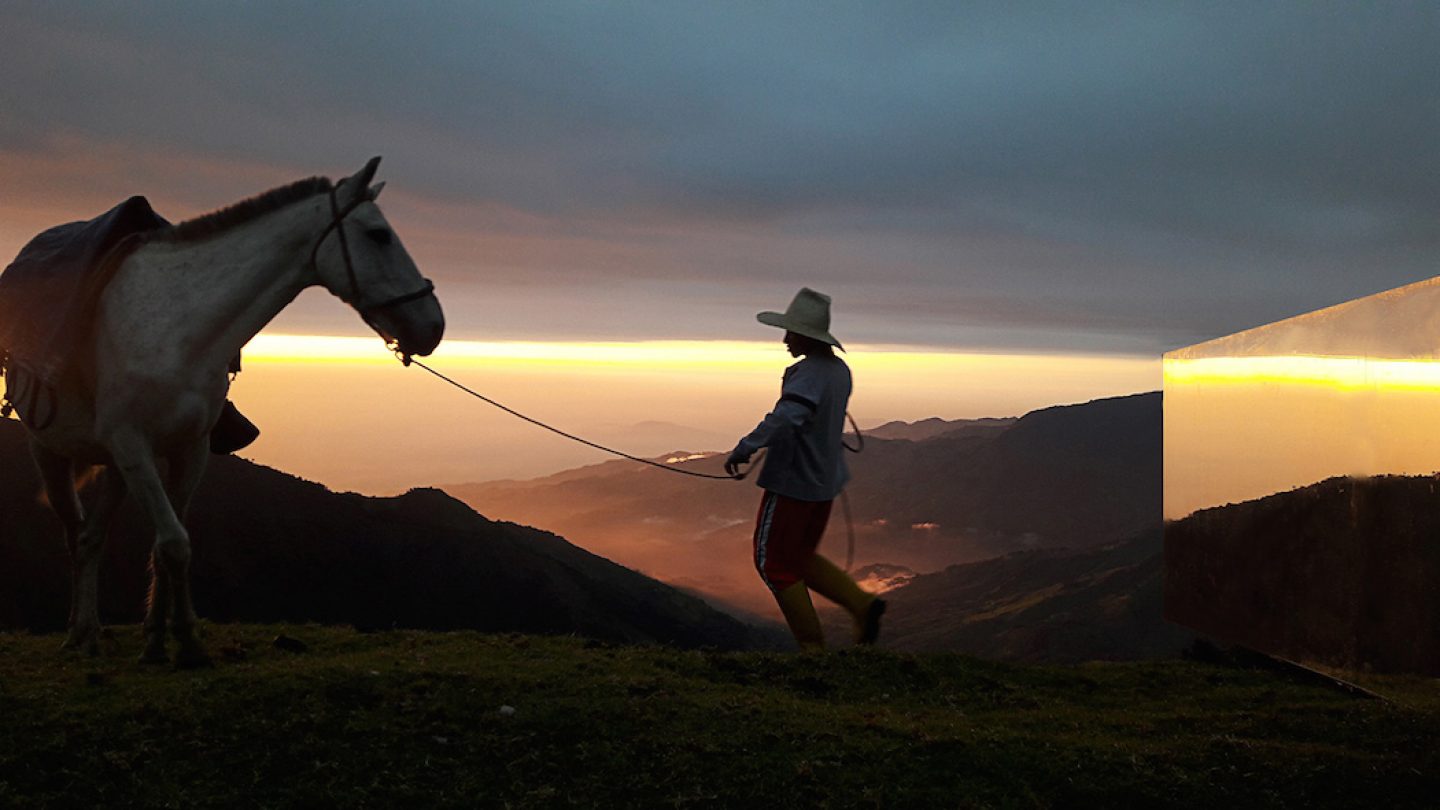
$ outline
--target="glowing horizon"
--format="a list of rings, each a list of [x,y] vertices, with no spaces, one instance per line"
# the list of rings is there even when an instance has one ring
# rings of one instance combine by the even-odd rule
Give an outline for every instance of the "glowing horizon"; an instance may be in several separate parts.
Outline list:
[[[1402,359],[1315,355],[1187,358],[1165,358],[1163,362],[1163,379],[1168,383],[1247,385],[1273,383],[1324,386],[1344,391],[1355,391],[1381,388],[1393,390],[1424,391],[1440,390],[1440,360],[1432,358]]]
[[[573,341],[491,341],[446,339],[427,360],[458,361],[514,361],[609,366],[692,367],[696,365],[732,367],[773,366],[778,360],[791,361],[778,341],[693,340],[685,339]],[[1017,362],[1040,363],[1085,363],[1096,368],[1153,366],[1158,370],[1158,358],[1152,356],[1084,353],[997,351],[888,344],[851,344],[849,352],[840,353],[852,366],[865,367],[881,357],[886,366],[916,370],[939,361],[962,361],[975,367],[999,367]],[[261,332],[243,348],[245,362],[278,363],[395,363],[397,358],[375,337],[320,335]]]
[[[460,394],[418,370],[403,368],[376,336],[311,335],[264,332],[244,348],[245,371],[231,386],[229,396],[263,430],[259,441],[241,455],[330,486],[373,494],[392,494],[412,486],[538,476],[605,460],[606,456],[523,423]],[[778,396],[781,371],[793,361],[779,341],[768,341],[498,341],[446,340],[426,364],[533,417],[638,455],[667,458],[676,452],[723,452],[756,423]],[[996,353],[911,346],[854,346],[845,357],[856,377],[851,409],[864,429],[893,420],[1018,416],[1035,409],[1160,388],[1161,358],[1105,355]]]

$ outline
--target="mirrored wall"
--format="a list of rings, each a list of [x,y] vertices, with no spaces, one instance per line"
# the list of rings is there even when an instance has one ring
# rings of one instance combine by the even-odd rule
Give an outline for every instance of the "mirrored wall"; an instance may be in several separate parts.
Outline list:
[[[1239,644],[1292,660],[1361,669],[1440,673],[1440,446],[1440,282],[1437,278],[1171,352],[1164,356],[1164,506],[1166,521],[1166,617],[1223,642]]]

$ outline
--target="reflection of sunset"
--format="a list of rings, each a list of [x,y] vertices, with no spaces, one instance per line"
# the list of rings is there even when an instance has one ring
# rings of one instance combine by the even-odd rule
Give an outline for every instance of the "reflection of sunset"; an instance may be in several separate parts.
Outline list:
[[[1294,355],[1290,356],[1218,357],[1191,359],[1167,358],[1162,365],[1166,385],[1246,385],[1272,383],[1326,386],[1341,390],[1363,390],[1375,388],[1395,390],[1440,391],[1440,359],[1396,359]]]
[[[1165,517],[1178,519],[1197,509],[1263,497],[1337,476],[1428,475],[1440,469],[1440,358],[1435,355],[1440,344],[1440,281],[1437,277],[1173,351],[1163,357]]]
[[[1339,475],[1430,474],[1440,469],[1440,429],[1435,428],[1440,409],[1440,363],[1434,360],[1301,356],[1166,358],[1163,365],[1165,388],[1165,517],[1177,519],[1198,509],[1267,496]]]

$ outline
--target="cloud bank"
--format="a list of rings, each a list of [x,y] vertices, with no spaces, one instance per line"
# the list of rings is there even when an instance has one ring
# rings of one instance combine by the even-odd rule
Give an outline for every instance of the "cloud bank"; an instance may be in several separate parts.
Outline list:
[[[465,337],[754,337],[753,310],[781,307],[802,283],[831,292],[847,341],[1152,353],[1434,275],[1440,238],[1440,93],[1440,10],[1428,4],[1201,4],[849,3],[729,4],[529,3],[22,5],[2,9],[8,35],[0,94],[0,246],[14,252],[35,218],[88,216],[128,193],[148,193],[166,215],[190,215],[301,175],[352,171],[372,153],[386,155],[387,212],[441,290],[454,328]],[[285,326],[333,331],[355,322],[320,296],[306,295]]]

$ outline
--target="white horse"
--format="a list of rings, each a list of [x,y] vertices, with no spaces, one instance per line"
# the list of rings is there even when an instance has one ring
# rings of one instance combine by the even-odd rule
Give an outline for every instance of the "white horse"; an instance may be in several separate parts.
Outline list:
[[[52,417],[43,428],[31,428],[31,447],[52,507],[63,524],[72,570],[71,608],[66,646],[94,655],[98,650],[97,570],[110,521],[127,492],[135,497],[155,530],[142,662],[166,662],[166,618],[179,645],[176,666],[200,666],[209,660],[197,636],[188,575],[192,544],[182,521],[207,459],[208,437],[227,397],[229,362],[256,333],[307,287],[319,284],[351,306],[384,338],[405,354],[426,355],[438,345],[445,325],[438,301],[374,202],[383,183],[370,187],[379,157],[336,186],[323,177],[300,181],[149,236],[121,264],[99,300],[90,352],[82,352],[55,388]],[[88,515],[83,514],[74,483],[78,468],[102,465],[98,493]],[[11,369],[9,383],[14,391],[36,384],[20,369]]]

